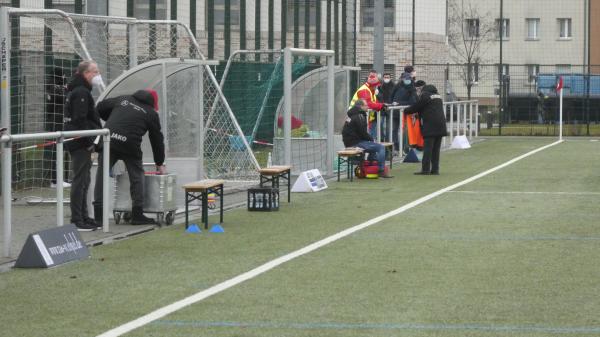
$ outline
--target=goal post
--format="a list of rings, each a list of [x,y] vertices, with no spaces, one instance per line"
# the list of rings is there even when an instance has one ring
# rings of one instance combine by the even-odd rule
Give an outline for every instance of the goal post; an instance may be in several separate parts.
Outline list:
[[[327,82],[326,133],[327,138],[326,143],[326,157],[327,175],[333,176],[334,144],[333,146],[334,120],[334,98],[335,94],[334,87],[334,60],[335,52],[331,50],[302,49],[286,47],[284,50],[284,69],[283,67],[284,77],[283,125],[284,155],[284,165],[292,165],[292,65],[294,56],[324,56],[327,60]]]

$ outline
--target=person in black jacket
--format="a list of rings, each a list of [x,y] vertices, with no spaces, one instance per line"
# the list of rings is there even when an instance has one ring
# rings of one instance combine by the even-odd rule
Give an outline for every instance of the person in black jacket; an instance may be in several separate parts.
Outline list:
[[[143,136],[148,132],[157,171],[161,174],[166,174],[166,169],[164,164],[165,156],[164,140],[157,111],[158,104],[157,93],[153,90],[138,90],[132,95],[121,96],[104,100],[98,104],[97,108],[101,118],[106,121],[105,128],[110,129],[111,135],[109,164],[111,169],[118,160],[123,160],[129,176],[132,205],[132,215],[131,224],[138,225],[155,223],[153,219],[144,216],[143,212],[144,194],[144,174],[141,145]],[[94,195],[94,211],[96,221],[102,221],[102,191],[103,183],[101,174],[97,174]],[[98,160],[99,165],[98,172],[102,172],[102,154]]]
[[[79,64],[75,74],[67,86],[67,94],[65,102],[64,121],[64,131],[99,129],[101,125],[99,117],[94,105],[94,101],[91,93],[92,85],[97,85],[101,80],[97,64],[92,61],[83,61]],[[94,150],[93,137],[81,137],[65,143],[65,148],[70,154],[71,159],[72,179],[70,194],[71,222],[81,231],[91,231],[100,226],[88,216],[87,201],[87,194],[91,180],[90,171],[92,164],[91,155]]]
[[[425,85],[422,90],[419,100],[414,104],[404,110],[406,114],[419,113],[422,120],[422,132],[424,140],[424,151],[422,161],[422,168],[420,172],[416,172],[417,175],[439,175],[439,163],[442,138],[447,135],[447,129],[442,98],[438,93],[437,88],[432,85]]]
[[[413,80],[410,73],[405,72],[401,75],[400,79],[394,88],[391,100],[393,105],[408,106],[414,104],[417,100],[417,96],[416,91]],[[400,151],[399,147],[398,130],[401,124],[400,117],[400,113],[393,114],[392,138],[394,145],[394,151]]]
[[[372,137],[367,131],[367,117],[366,112],[369,108],[366,101],[362,99],[358,99],[352,108],[348,111],[345,123],[342,130],[342,134],[344,145],[347,147],[360,147],[366,152],[370,154],[370,157],[374,156],[376,161],[378,162],[379,176],[385,178],[391,178],[392,176],[385,172],[385,149],[382,144],[374,142]]]

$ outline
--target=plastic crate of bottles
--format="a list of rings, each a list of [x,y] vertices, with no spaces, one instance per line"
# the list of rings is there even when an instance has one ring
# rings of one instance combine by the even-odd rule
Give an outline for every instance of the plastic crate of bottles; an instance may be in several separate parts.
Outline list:
[[[277,211],[279,208],[279,188],[252,188],[248,190],[247,205],[249,211]]]

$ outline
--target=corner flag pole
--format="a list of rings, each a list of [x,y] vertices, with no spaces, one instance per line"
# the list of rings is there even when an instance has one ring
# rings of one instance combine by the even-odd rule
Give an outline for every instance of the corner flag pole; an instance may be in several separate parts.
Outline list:
[[[556,87],[556,90],[559,91],[559,140],[562,140],[563,136],[563,79],[561,75],[558,80]]]

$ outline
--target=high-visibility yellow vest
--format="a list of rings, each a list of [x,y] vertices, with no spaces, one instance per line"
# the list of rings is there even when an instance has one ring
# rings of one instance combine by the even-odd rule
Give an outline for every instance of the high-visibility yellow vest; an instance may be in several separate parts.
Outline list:
[[[357,89],[357,90],[351,100],[350,105],[348,109],[350,109],[354,106],[355,102],[359,99],[358,94],[358,92],[363,90],[367,90],[370,92],[371,96],[371,102],[376,102],[377,100],[374,92],[370,90],[366,83]]]

